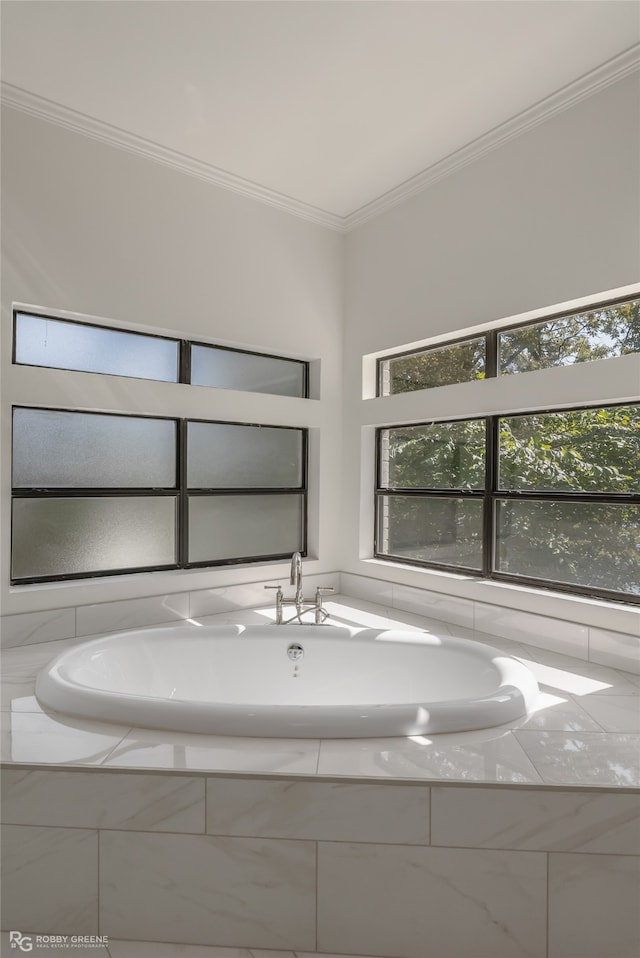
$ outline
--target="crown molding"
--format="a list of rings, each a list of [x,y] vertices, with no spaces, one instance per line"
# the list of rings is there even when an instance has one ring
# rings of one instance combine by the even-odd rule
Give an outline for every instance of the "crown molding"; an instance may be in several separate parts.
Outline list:
[[[640,44],[636,44],[619,55],[469,143],[367,204],[344,217],[318,208],[146,139],[5,82],[0,85],[0,98],[3,105],[161,164],[333,230],[345,233],[401,203],[502,145],[640,69]]]
[[[640,43],[627,50],[496,127],[386,193],[343,218],[343,229],[348,232],[372,218],[398,205],[412,196],[423,191],[433,184],[459,170],[512,139],[521,135],[583,100],[630,75],[640,69]]]
[[[342,217],[305,203],[199,160],[151,141],[32,93],[3,81],[0,87],[0,98],[3,105],[123,150],[154,161],[205,181],[221,188],[232,191],[312,222],[340,231],[344,229]]]

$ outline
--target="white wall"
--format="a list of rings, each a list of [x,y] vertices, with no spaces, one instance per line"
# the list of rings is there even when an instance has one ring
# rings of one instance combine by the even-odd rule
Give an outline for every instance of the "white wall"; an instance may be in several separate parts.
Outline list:
[[[566,370],[555,370],[380,399],[372,398],[374,355],[519,316],[635,284],[640,280],[640,85],[637,75],[612,86],[516,138],[397,207],[363,225],[347,237],[343,523],[343,571],[506,605],[570,617],[588,614],[589,601],[547,596],[468,578],[393,566],[372,560],[373,500],[373,437],[375,424],[424,420],[548,406],[555,403],[611,401],[640,397],[640,362],[637,355]]]
[[[354,231],[347,238],[149,161],[10,110],[3,111],[2,140],[2,455],[1,544],[3,613],[13,613],[276,578],[287,570],[276,565],[117,577],[91,583],[8,588],[9,528],[9,409],[11,401],[308,425],[313,429],[311,508],[311,573],[335,569],[520,608],[589,620],[588,601],[528,593],[524,590],[371,561],[374,425],[513,408],[536,408],[541,403],[627,399],[640,394],[640,364],[635,356],[568,371],[551,370],[519,377],[519,384],[490,382],[449,387],[436,393],[363,400],[362,370],[372,369],[374,354],[636,284],[640,259],[639,90],[634,76],[556,116]],[[11,367],[10,318],[12,302],[70,311],[144,329],[166,331],[320,361],[322,399],[311,402],[126,380],[103,381],[89,375]]]
[[[96,579],[89,583],[8,588],[10,493],[10,402],[231,419],[311,427],[311,455],[319,470],[310,474],[310,573],[339,568],[338,536],[344,236],[147,160],[7,108],[2,115],[2,562],[2,610],[4,614],[273,578],[281,574],[277,565],[164,573]],[[11,313],[14,302],[89,316],[141,330],[166,331],[217,343],[255,348],[314,361],[314,373],[319,373],[319,398],[311,401],[11,366]]]

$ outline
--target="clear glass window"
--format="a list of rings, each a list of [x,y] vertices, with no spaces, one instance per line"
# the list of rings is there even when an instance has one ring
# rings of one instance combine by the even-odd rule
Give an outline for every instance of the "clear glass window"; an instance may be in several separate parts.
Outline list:
[[[378,497],[378,551],[383,554],[413,561],[478,570],[482,568],[482,541],[483,519],[482,500],[467,498],[387,495]]]
[[[610,358],[640,351],[640,298],[622,303],[602,306],[583,312],[509,330],[499,333],[499,374],[509,375],[557,366],[566,366],[606,358]]]
[[[497,502],[497,570],[512,575],[529,577],[547,584],[555,582],[640,596],[640,505],[631,503],[607,503],[568,501],[503,500]]]
[[[478,338],[381,360],[379,366],[379,394],[383,396],[404,392],[434,388],[440,386],[477,380],[485,378],[486,372],[486,337]]]
[[[640,405],[635,405],[582,409],[501,418],[499,422],[499,488],[505,490],[570,491],[581,493],[640,493]]]
[[[640,403],[490,417],[486,419],[379,428],[378,433],[378,481],[376,489],[376,555],[419,565],[467,570],[490,577],[544,585],[549,588],[633,601],[640,597]]]
[[[417,488],[446,489],[483,488],[485,480],[485,439],[486,427],[484,419],[453,422],[442,422],[403,427],[395,427],[381,430],[380,485],[386,488]]]

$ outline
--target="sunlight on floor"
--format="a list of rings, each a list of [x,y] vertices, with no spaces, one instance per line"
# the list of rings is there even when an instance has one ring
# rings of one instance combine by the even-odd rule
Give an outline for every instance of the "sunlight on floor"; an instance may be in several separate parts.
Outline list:
[[[402,620],[390,618],[369,612],[361,611],[334,601],[325,603],[325,608],[329,611],[333,624],[337,623],[354,626],[360,626],[370,628],[399,629],[404,631],[430,633],[430,629],[408,624]]]
[[[603,682],[577,673],[549,666],[544,665],[536,661],[518,656],[520,660],[528,667],[540,684],[554,688],[570,694],[580,696],[592,694],[612,687],[610,683]]]

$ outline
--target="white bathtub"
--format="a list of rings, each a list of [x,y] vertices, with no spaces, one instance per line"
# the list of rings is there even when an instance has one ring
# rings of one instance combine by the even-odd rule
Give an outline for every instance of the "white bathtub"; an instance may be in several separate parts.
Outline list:
[[[107,635],[68,649],[38,674],[35,693],[42,706],[66,713],[133,726],[224,735],[313,738],[402,736],[477,729],[509,722],[530,710],[538,694],[537,682],[525,665],[489,646],[462,639],[419,632],[326,625],[246,626],[235,625],[199,627],[182,625]]]

